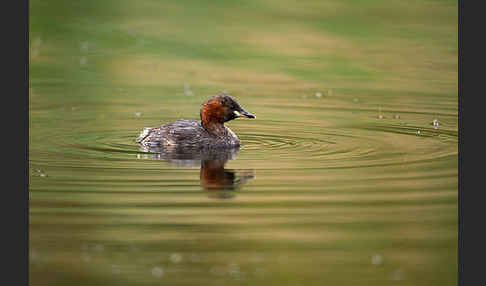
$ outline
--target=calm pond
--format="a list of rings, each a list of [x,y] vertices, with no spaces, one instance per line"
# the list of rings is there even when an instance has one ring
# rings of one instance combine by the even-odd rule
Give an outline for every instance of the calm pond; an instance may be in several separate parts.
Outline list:
[[[29,267],[31,285],[457,285],[458,175],[457,3],[453,1],[416,1],[405,5],[398,1],[375,1],[368,4],[352,1],[332,1],[302,5],[292,1],[250,1],[243,5],[216,1],[202,5],[195,1],[141,2],[109,1],[59,5],[61,1],[30,1],[29,176]],[[225,90],[257,119],[237,119],[226,124],[240,137],[241,147],[209,158],[173,156],[146,152],[134,141],[142,129],[181,119],[198,119],[202,102]]]

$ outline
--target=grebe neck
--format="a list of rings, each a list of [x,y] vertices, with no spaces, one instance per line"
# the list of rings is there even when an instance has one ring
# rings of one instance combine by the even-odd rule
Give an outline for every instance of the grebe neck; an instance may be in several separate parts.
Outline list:
[[[226,129],[223,123],[217,122],[207,122],[201,121],[201,124],[205,130],[209,132],[211,134],[218,135],[222,135],[226,134]]]

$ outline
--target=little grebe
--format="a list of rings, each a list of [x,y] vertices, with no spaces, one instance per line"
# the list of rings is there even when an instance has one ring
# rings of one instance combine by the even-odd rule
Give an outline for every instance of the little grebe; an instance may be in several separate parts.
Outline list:
[[[146,147],[161,147],[164,149],[176,149],[180,150],[189,149],[204,149],[229,148],[241,146],[238,137],[223,123],[240,117],[255,118],[255,116],[243,109],[233,97],[223,93],[212,97],[203,104],[200,113],[201,121],[191,120],[180,120],[157,127],[145,128],[135,141]]]

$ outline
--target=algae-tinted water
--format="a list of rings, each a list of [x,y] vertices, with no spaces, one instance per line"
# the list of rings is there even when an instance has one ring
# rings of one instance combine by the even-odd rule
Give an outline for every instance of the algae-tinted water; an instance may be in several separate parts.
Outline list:
[[[457,185],[458,181],[457,42],[457,3],[453,1],[334,1],[318,2],[276,1],[85,1],[78,3],[51,1],[30,1],[29,186],[29,268],[31,285],[435,285],[455,285],[457,280]],[[257,116],[255,120],[238,119],[227,124],[242,141],[242,148],[219,161],[196,158],[175,158],[143,151],[134,141],[143,128],[181,119],[198,119],[201,102],[223,90],[235,97],[244,108]]]

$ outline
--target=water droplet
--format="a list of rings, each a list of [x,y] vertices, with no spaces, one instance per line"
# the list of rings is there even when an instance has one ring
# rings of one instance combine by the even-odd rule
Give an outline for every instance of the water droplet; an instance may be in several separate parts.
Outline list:
[[[234,263],[230,263],[229,265],[228,263],[228,272],[233,278],[238,279],[240,278],[241,274],[240,268],[238,264]]]
[[[87,57],[84,56],[80,58],[80,65],[83,66],[87,64],[88,62],[88,61]]]
[[[30,258],[32,262],[37,262],[39,260],[40,256],[37,252],[38,251],[32,250],[30,253]]]
[[[253,255],[250,259],[252,262],[262,262],[266,259],[265,258],[263,254],[257,254]]]
[[[85,52],[88,51],[89,47],[89,43],[88,42],[84,42],[80,44],[80,50]]]
[[[162,277],[164,275],[164,271],[161,267],[157,267],[157,266],[152,268],[152,275],[155,277]]]
[[[139,39],[138,41],[137,39],[136,45],[139,47],[141,47],[145,45],[146,43],[147,42],[143,39]]]
[[[191,258],[191,262],[200,262],[201,260],[200,256],[196,254],[192,254],[190,260]]]
[[[404,278],[404,271],[401,269],[397,269],[393,271],[390,276],[390,280],[394,280],[396,281],[403,280]]]
[[[91,259],[90,255],[86,253],[82,253],[81,255],[81,259],[85,262],[89,262]]]
[[[194,94],[192,90],[190,85],[186,83],[184,85],[184,94],[187,96],[194,96]]]
[[[38,37],[33,41],[32,45],[35,47],[38,47],[42,45],[42,39],[39,37]]]
[[[259,278],[263,278],[265,274],[265,270],[262,268],[256,268],[254,272],[255,276]]]
[[[379,116],[378,114],[378,119],[383,119],[384,117],[381,113],[381,105],[378,109]]]
[[[93,248],[93,250],[97,252],[101,252],[104,251],[104,246],[101,244],[96,244]]]
[[[379,265],[383,264],[383,259],[382,255],[378,254],[376,254],[372,256],[371,263],[374,265]]]
[[[33,40],[31,48],[31,56],[32,58],[36,58],[40,54],[40,50],[39,50],[42,43],[42,41],[40,37],[39,37],[34,40]]]
[[[113,265],[115,264],[111,265],[112,269],[112,273],[116,275],[120,274],[121,272],[120,266],[118,265]]]
[[[238,264],[234,263],[230,263],[229,265],[228,263],[228,272],[230,273],[234,272],[233,273],[241,271],[240,270],[240,268]]]
[[[169,258],[172,263],[178,263],[182,261],[182,255],[178,253],[174,253],[170,255],[170,258]]]
[[[212,268],[211,266],[210,273],[211,273],[218,276],[223,276],[225,273],[225,271],[223,267],[219,266],[213,266]]]

